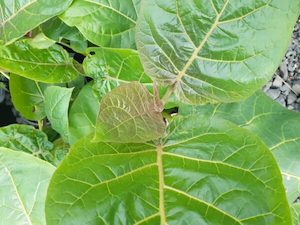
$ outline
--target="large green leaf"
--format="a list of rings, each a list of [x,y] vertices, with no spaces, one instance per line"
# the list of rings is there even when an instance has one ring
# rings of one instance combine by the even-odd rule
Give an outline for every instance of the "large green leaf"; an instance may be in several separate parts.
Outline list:
[[[49,162],[53,162],[53,158],[51,152],[53,145],[52,143],[48,141],[46,134],[41,131],[36,129],[31,126],[15,124],[0,128],[0,146],[8,148],[13,150],[26,152],[45,160]]]
[[[85,138],[74,145],[71,151],[53,176],[49,186],[46,204],[46,216],[48,225],[57,225],[144,224],[163,224],[176,225],[180,224],[199,225],[291,225],[291,218],[281,178],[279,169],[271,153],[260,140],[247,131],[223,120],[210,120],[206,117],[201,116],[189,117],[185,118],[179,117],[170,125],[169,136],[158,145],[146,144],[93,143],[90,138]]]
[[[76,26],[85,37],[94,44],[101,46],[110,47],[135,48],[135,32],[136,22],[141,0],[124,0],[120,1],[104,0],[75,0],[71,6],[61,17],[64,22],[70,26]]]
[[[160,138],[165,135],[165,123],[163,119],[160,107],[160,103],[155,101],[146,88],[141,83],[133,82],[135,83],[124,84],[114,89],[102,98],[99,114],[97,118],[97,124],[96,128],[95,141],[110,141],[122,143],[142,143],[146,141],[154,140]]]
[[[95,131],[96,123],[96,119],[100,109],[100,102],[94,93],[92,86],[93,86],[93,83],[89,83],[84,87],[82,89],[77,97],[73,103],[70,110],[69,117],[69,123],[70,143],[72,144],[76,142],[76,141],[84,136],[86,136]]]
[[[293,225],[300,225],[300,203],[296,203],[298,204],[293,204],[291,208],[293,219]]]
[[[53,129],[57,131],[62,137],[67,143],[69,140],[69,128],[68,115],[69,105],[71,98],[73,88],[67,88],[55,86],[49,86],[45,91],[45,110],[47,117],[49,120]]]
[[[73,59],[71,59],[66,51],[61,47],[57,45],[53,45],[47,49],[38,49],[34,48],[26,41],[19,41],[7,46],[0,46],[0,68],[5,70],[19,75],[33,80],[42,82],[47,83],[62,83],[67,82],[74,79],[78,76],[78,72],[75,68],[73,64]]]
[[[26,153],[14,151],[6,148],[0,148],[0,203],[0,213],[1,223],[4,225],[46,225],[44,209],[47,190],[50,178],[55,169],[53,166]]]
[[[0,42],[9,43],[19,38],[53,16],[60,14],[71,4],[72,0],[63,0],[65,1],[57,0],[1,0],[0,3]]]
[[[300,2],[296,0],[249,0],[245,1],[237,0],[167,0],[163,1],[157,0],[145,0],[142,6],[137,29],[137,45],[147,74],[162,84],[174,85],[176,95],[180,100],[190,104],[203,104],[209,102],[228,102],[237,101],[249,96],[261,87],[274,73],[281,61],[287,48],[295,22],[299,15]]]
[[[14,106],[21,114],[25,118],[31,120],[41,120],[46,116],[44,108],[44,92],[48,84],[41,83],[19,76],[14,74],[10,74],[10,78],[9,82],[10,92]]]
[[[239,103],[212,105],[193,107],[183,107],[181,111],[182,114],[189,114],[188,110],[193,109],[195,113],[200,115],[205,114],[226,119],[238,125],[251,131],[260,137],[267,145],[271,150],[280,166],[284,179],[287,195],[291,203],[294,202],[296,198],[300,196],[300,167],[299,163],[300,159],[300,114],[288,110],[272,100],[261,91],[260,91],[251,97]],[[183,110],[187,108],[187,112]]]
[[[87,47],[87,41],[84,37],[78,30],[76,27],[70,27],[68,26],[62,21],[57,17],[54,18],[46,22],[40,26],[42,31],[47,37],[58,42],[60,42],[64,39],[66,39],[70,42],[69,45],[74,51],[80,52],[84,53]]]

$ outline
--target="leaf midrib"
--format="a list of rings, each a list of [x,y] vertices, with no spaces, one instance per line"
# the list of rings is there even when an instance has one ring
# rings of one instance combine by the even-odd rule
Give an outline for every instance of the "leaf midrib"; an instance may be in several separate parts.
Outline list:
[[[29,224],[29,225],[33,225],[33,224],[27,211],[20,196],[18,192],[18,190],[12,175],[8,169],[5,165],[3,165],[10,179],[15,192],[18,200],[22,209],[24,210],[22,211],[26,218]]]
[[[229,0],[226,0],[226,1],[219,14],[217,14],[217,16],[215,20],[210,29],[203,39],[200,44],[195,50],[192,55],[183,68],[178,74],[176,78],[176,83],[180,83],[183,77],[187,71],[194,61],[198,56],[198,55],[201,51],[203,47],[206,43],[208,39],[211,35],[218,25],[221,17],[227,6],[229,2]]]
[[[165,205],[164,198],[164,190],[165,186],[164,181],[163,164],[162,159],[163,151],[163,147],[161,146],[157,146],[157,162],[159,177],[159,212],[161,220],[161,225],[163,225],[167,224],[166,219],[165,210],[164,203]]]

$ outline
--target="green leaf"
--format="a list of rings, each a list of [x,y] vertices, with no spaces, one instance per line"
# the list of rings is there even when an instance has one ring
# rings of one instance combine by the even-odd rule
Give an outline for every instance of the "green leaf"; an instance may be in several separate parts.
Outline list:
[[[135,48],[135,29],[141,0],[124,0],[120,1],[94,0],[75,0],[68,10],[60,17],[64,22],[70,26],[76,26],[83,35],[91,42],[100,46],[122,48]]]
[[[290,202],[294,202],[300,195],[300,168],[299,164],[300,158],[300,114],[292,111],[290,111],[275,102],[261,91],[260,91],[251,97],[239,103],[212,105],[193,107],[183,107],[180,109],[180,113],[186,115],[192,113],[200,115],[206,114],[215,117],[221,117],[234,123],[246,129],[251,131],[260,137],[270,149],[275,157],[281,169],[284,180],[287,195]]]
[[[67,82],[76,78],[79,74],[75,68],[73,64],[73,60],[69,56],[67,52],[61,47],[57,45],[53,45],[47,49],[37,49],[32,47],[28,42],[24,41],[19,41],[7,46],[0,46],[0,68],[5,70],[36,81],[47,83],[62,83]]]
[[[208,117],[199,116],[185,118],[179,117],[170,125],[168,137],[158,145],[144,144],[92,143],[89,137],[83,139],[74,145],[67,157],[56,171],[49,186],[46,204],[46,216],[48,225],[78,225],[87,224],[91,225],[108,224],[149,224],[230,225],[291,225],[291,217],[282,182],[279,169],[272,155],[265,145],[255,136],[243,129],[223,120],[210,121]]]
[[[166,126],[162,116],[160,107],[154,100],[147,89],[140,83],[135,82],[133,83],[124,84],[114,89],[109,93],[103,97],[100,107],[100,111],[97,120],[95,141],[110,141],[122,143],[139,143],[160,138],[165,135],[165,128]]]
[[[138,81],[146,85],[152,84],[152,81],[145,73],[138,54],[137,51],[130,49],[123,49],[101,48],[89,48],[88,51],[89,55],[85,59],[83,63],[83,67],[86,74],[96,80],[101,79],[109,81],[112,83],[112,89],[117,86],[123,83],[127,83],[133,81]]]
[[[180,100],[190,104],[199,104],[238,101],[252,94],[271,78],[281,61],[289,44],[294,25],[299,15],[300,2],[296,0],[281,1],[277,0],[250,0],[246,1],[234,0],[202,0],[198,1],[190,0],[168,0],[162,1],[155,0],[151,1],[144,1],[137,26],[137,45],[146,73],[161,84],[174,86],[176,95]]]
[[[56,166],[58,166],[65,157],[69,151],[70,147],[71,146],[67,143],[61,138],[58,139],[53,142],[53,144],[54,146],[51,152],[53,155],[53,164]]]
[[[41,25],[41,29],[45,35],[49,38],[58,42],[60,42],[64,39],[66,39],[70,42],[70,46],[74,51],[79,52],[85,52],[88,46],[87,45],[87,41],[84,37],[79,31],[76,27],[70,27],[68,26],[62,21],[57,17],[54,18],[46,22]]]
[[[69,140],[69,130],[68,113],[69,105],[71,98],[73,88],[66,88],[55,86],[50,86],[52,87],[48,87],[45,91],[45,110],[47,117],[49,120],[53,129],[59,133],[64,140],[64,141],[68,142]]]
[[[291,207],[291,209],[293,220],[293,225],[300,225],[300,203],[295,203],[297,204],[293,204]]]
[[[53,166],[41,160],[22,152],[19,152],[4,148],[0,148],[0,200],[1,204],[0,211],[1,223],[7,225],[46,225],[44,209],[47,190],[51,176],[55,169]]]
[[[51,152],[53,145],[51,142],[49,142],[46,134],[36,129],[31,126],[25,125],[20,125],[15,124],[0,128],[0,146],[12,149],[12,150],[21,151],[32,154],[32,155],[52,163],[53,159]]]
[[[0,17],[0,41],[3,41],[5,43],[10,43],[21,37],[36,27],[40,24],[54,16],[60,14],[67,9],[70,4],[71,4],[72,0],[67,0],[63,1],[59,0],[51,0],[53,1],[45,0],[28,0],[22,1],[18,0],[2,1],[0,3],[0,8],[1,12]]]
[[[93,83],[89,83],[84,87],[82,89],[77,97],[73,103],[70,110],[69,117],[69,121],[70,143],[73,144],[79,139],[90,134],[95,131],[97,115],[99,114],[100,106],[100,102],[94,93],[92,86],[93,86]]]
[[[28,43],[34,48],[41,49],[46,49],[55,44],[55,41],[54,41],[50,39],[42,33],[40,33],[35,36],[35,37],[31,39],[27,39]]]
[[[25,118],[31,120],[42,120],[46,116],[44,108],[44,92],[48,85],[43,83],[41,83],[19,76],[14,74],[10,74],[10,78],[9,83],[10,92],[14,106],[21,114]]]

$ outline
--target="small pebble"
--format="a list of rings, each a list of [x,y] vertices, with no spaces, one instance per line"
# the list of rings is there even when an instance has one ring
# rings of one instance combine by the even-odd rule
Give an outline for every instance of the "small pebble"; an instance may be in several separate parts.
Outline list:
[[[294,83],[292,87],[292,88],[295,93],[299,95],[300,93],[300,83]]]
[[[270,89],[266,91],[266,92],[271,98],[275,100],[276,99],[280,96],[281,92],[280,89]]]
[[[280,77],[278,76],[276,76],[272,84],[272,86],[276,88],[280,88],[281,87],[283,83]]]
[[[289,105],[295,102],[296,102],[297,98],[297,96],[293,93],[291,92],[287,97],[287,104]]]
[[[286,103],[285,96],[281,95],[277,98],[279,99],[276,99],[277,102],[283,106],[286,107]]]

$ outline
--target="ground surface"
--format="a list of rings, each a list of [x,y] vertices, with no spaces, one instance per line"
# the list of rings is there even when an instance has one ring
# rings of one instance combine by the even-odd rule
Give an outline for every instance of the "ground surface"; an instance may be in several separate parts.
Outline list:
[[[294,29],[293,36],[289,48],[281,65],[276,72],[272,80],[263,88],[266,93],[272,98],[282,105],[286,107],[291,110],[300,111],[300,17]]]

